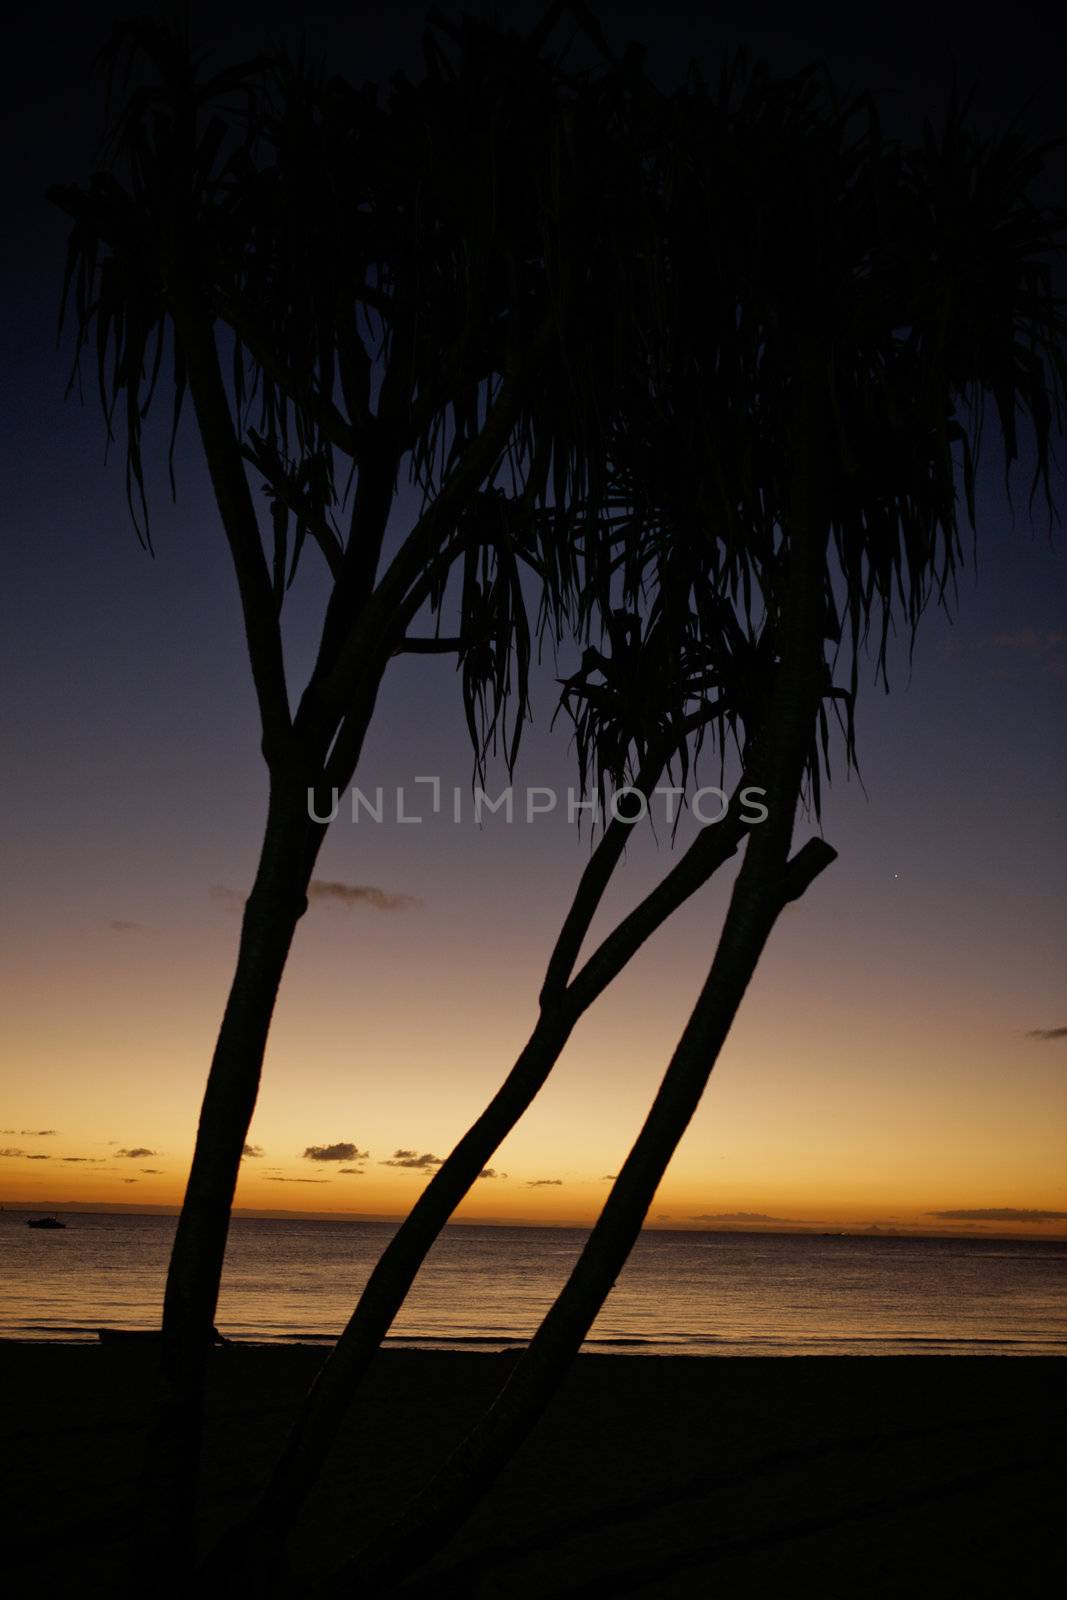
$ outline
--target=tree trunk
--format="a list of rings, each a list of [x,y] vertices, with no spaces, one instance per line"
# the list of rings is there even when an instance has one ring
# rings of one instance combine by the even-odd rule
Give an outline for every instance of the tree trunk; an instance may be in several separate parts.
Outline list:
[[[450,1216],[478,1178],[485,1165],[537,1095],[557,1061],[577,1020],[575,1011],[564,1002],[542,1012],[528,1042],[498,1092],[431,1179],[379,1259],[362,1292],[357,1308],[309,1394],[307,1406],[272,1478],[261,1507],[264,1522],[275,1528],[292,1518],[343,1421],[346,1406],[399,1311],[422,1264]]]
[[[194,1155],[169,1265],[163,1311],[163,1358],[146,1478],[147,1516],[164,1542],[170,1570],[194,1559],[191,1531],[195,1509],[204,1379],[210,1350],[233,1195],[259,1087],[263,1058],[277,992],[297,922],[303,914],[316,845],[306,809],[306,790],[289,780],[273,782],[267,822],[255,883],[245,907],[236,969],[215,1048],[202,1106]]]
[[[376,1594],[420,1567],[451,1540],[526,1437],[557,1390],[626,1261],[674,1151],[700,1101],[710,1074],[782,905],[802,893],[809,880],[835,857],[830,847],[814,841],[796,856],[794,880],[755,871],[737,885],[712,969],[647,1118],[573,1272],[490,1410],[383,1538],[330,1580],[335,1588],[338,1576],[362,1593]]]

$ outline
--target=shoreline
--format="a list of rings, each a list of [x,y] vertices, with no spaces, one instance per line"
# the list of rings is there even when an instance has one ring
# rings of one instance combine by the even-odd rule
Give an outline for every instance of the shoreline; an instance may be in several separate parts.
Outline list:
[[[443,1558],[396,1593],[420,1595],[431,1581],[445,1594],[514,1597],[581,1595],[701,1596],[715,1588],[732,1597],[830,1591],[857,1595],[1034,1593],[1042,1553],[1054,1554],[1067,1422],[1067,1367],[1055,1356],[1006,1361],[998,1356],[770,1359],[585,1352],[566,1385],[476,1517]],[[3,1455],[12,1481],[3,1489],[13,1531],[10,1559],[28,1578],[40,1570],[42,1547],[58,1579],[113,1583],[132,1557],[139,1466],[155,1364],[153,1347],[0,1340],[0,1381],[12,1399],[3,1424]],[[360,1530],[389,1515],[454,1448],[499,1388],[515,1354],[388,1348],[379,1354],[323,1484],[293,1540],[293,1563],[311,1585],[349,1552]],[[210,1543],[245,1506],[279,1448],[301,1396],[325,1355],[321,1347],[293,1344],[222,1347],[212,1353],[206,1453],[204,1538]]]
[[[711,1361],[774,1361],[1001,1360],[1060,1361],[1067,1358],[1067,1342],[1004,1338],[964,1339],[921,1335],[895,1337],[873,1335],[809,1340],[810,1348],[798,1347],[800,1342],[768,1339],[761,1347],[753,1339],[716,1337],[675,1341],[627,1336],[586,1341],[578,1357]],[[529,1336],[478,1336],[451,1339],[442,1335],[399,1334],[385,1337],[381,1350],[423,1352],[439,1355],[517,1355],[529,1344]],[[85,1350],[113,1344],[150,1350],[159,1335],[156,1329],[108,1328],[105,1332],[118,1338],[103,1340],[95,1328],[71,1336],[0,1334],[0,1351],[8,1347],[67,1350]],[[303,1351],[324,1355],[338,1343],[338,1333],[256,1338],[225,1334],[220,1348],[226,1351]]]

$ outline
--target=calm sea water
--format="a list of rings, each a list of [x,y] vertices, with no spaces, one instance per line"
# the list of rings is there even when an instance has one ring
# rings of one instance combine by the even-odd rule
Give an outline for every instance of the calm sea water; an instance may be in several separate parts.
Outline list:
[[[1067,1243],[657,1232],[643,1234],[590,1336],[590,1348],[636,1352],[726,1355],[965,1353],[1020,1355],[1067,1353]],[[174,1217],[67,1213],[65,1231],[41,1232],[25,1227],[27,1212],[0,1212],[0,1336],[27,1339],[90,1340],[98,1327],[157,1327]],[[394,1342],[444,1347],[500,1347],[528,1338],[562,1284],[586,1237],[582,1230],[452,1226],[435,1247],[391,1335]],[[256,1341],[329,1341],[337,1336],[393,1224],[234,1219],[217,1322],[227,1336]]]

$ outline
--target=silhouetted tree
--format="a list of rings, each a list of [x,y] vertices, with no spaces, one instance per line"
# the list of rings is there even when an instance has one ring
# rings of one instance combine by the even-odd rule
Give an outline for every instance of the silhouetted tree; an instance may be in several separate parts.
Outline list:
[[[790,854],[805,773],[817,783],[831,668],[842,652],[850,671],[848,739],[858,656],[872,632],[883,677],[888,633],[897,615],[913,633],[930,598],[943,599],[960,561],[960,490],[968,522],[975,523],[975,471],[986,401],[992,401],[1008,470],[1016,462],[1023,428],[1033,453],[1032,495],[1042,489],[1052,510],[1048,454],[1064,391],[1063,313],[1051,286],[1048,257],[1062,237],[1064,214],[1037,205],[1030,190],[1043,156],[1015,130],[983,137],[958,105],[914,147],[883,139],[869,103],[839,100],[818,73],[778,82],[761,71],[729,70],[714,94],[696,77],[676,96],[670,203],[663,217],[663,266],[674,289],[673,324],[663,332],[663,384],[651,395],[658,426],[634,443],[632,463],[672,437],[701,444],[682,482],[663,486],[661,593],[681,596],[699,616],[712,579],[737,551],[757,592],[771,657],[744,753],[745,777],[767,789],[768,820],[751,830],[709,974],[635,1143],[567,1283],[486,1415],[400,1518],[339,1575],[359,1592],[376,1592],[417,1567],[449,1540],[547,1406],[626,1261],[667,1164],[694,1111],[778,916],[835,857],[818,837]]]
[[[765,714],[774,644],[771,625],[760,633],[752,615],[756,580],[747,546],[695,522],[701,504],[694,491],[693,441],[666,405],[685,406],[689,423],[702,413],[678,387],[685,328],[675,321],[651,359],[639,362],[610,440],[608,512],[595,547],[608,552],[595,569],[604,586],[586,593],[585,610],[603,623],[605,651],[588,647],[580,671],[565,683],[564,699],[576,722],[582,779],[594,768],[599,787],[631,777],[634,790],[648,797],[672,755],[688,770],[689,744],[713,726],[722,750],[728,734],[741,747]],[[439,1232],[545,1082],[579,1018],[664,920],[734,854],[758,813],[743,798],[751,785],[739,782],[721,823],[704,831],[663,880],[601,943],[576,974],[574,964],[628,837],[629,823],[618,818],[608,826],[584,873],[549,961],[534,1031],[500,1089],[433,1176],[377,1262],[338,1344],[324,1363],[264,1496],[246,1525],[227,1541],[227,1558],[246,1574],[254,1553],[273,1569],[275,1548],[345,1419],[346,1409]],[[641,97],[642,170],[653,177],[648,197],[654,232],[646,244],[660,269],[664,226],[672,217],[662,169],[678,157],[674,108],[645,78],[630,77],[630,92]],[[749,420],[744,405],[735,403],[717,416],[719,448],[727,460],[744,460]],[[667,308],[651,291],[634,314],[645,339],[662,324]],[[814,722],[802,766],[819,794]],[[824,681],[818,685],[817,716],[828,694],[852,697]],[[579,524],[588,536],[598,508],[585,506]],[[611,606],[613,581],[635,610]],[[750,487],[734,474],[738,496]],[[689,485],[684,517],[682,483]]]
[[[268,813],[258,869],[244,912],[237,964],[208,1078],[191,1171],[168,1274],[163,1323],[167,1395],[158,1450],[178,1526],[184,1526],[195,1475],[202,1384],[240,1158],[254,1106],[273,1006],[333,796],[352,780],[388,661],[404,650],[458,654],[464,703],[479,763],[499,733],[512,763],[524,718],[532,640],[522,574],[537,592],[539,628],[557,639],[601,585],[597,540],[575,538],[574,511],[600,502],[607,425],[619,409],[616,376],[632,369],[630,332],[648,261],[631,245],[644,227],[630,144],[625,85],[616,74],[569,76],[549,39],[559,6],[526,38],[470,22],[428,33],[426,77],[417,85],[397,76],[386,100],[280,55],[214,72],[176,36],[143,23],[122,28],[108,56],[120,101],[98,170],[86,185],[50,191],[74,221],[64,297],[76,316],[79,354],[92,349],[107,426],[125,429],[129,500],[143,540],[149,542],[141,425],[167,380],[175,419],[189,396],[237,578],[268,770]],[[280,618],[285,594],[309,539],[325,563],[331,581],[315,665],[294,710],[287,687]],[[387,526],[405,467],[423,491],[417,520],[394,544]],[[264,519],[257,513],[256,482],[266,491]],[[410,633],[424,615],[430,635]]]
[[[672,755],[684,780],[691,749],[711,726],[743,738],[744,728],[732,694],[737,677],[749,682],[746,659],[760,648],[738,625],[714,655],[700,646],[678,651],[676,639],[664,647],[677,659],[694,658],[703,664],[680,684],[659,646],[670,625],[656,620],[643,636],[638,618],[612,617],[615,648],[607,655],[591,646],[583,670],[565,687],[585,708],[575,712],[584,772],[588,757],[614,784],[611,815],[584,871],[550,957],[533,1032],[498,1091],[435,1172],[374,1266],[346,1328],[321,1368],[262,1499],[241,1530],[227,1541],[228,1558],[247,1574],[251,1559],[263,1559],[287,1528],[347,1417],[347,1409],[426,1257],[451,1215],[544,1085],[579,1019],[617,976],[644,942],[728,860],[763,813],[760,795],[738,782],[718,824],[706,826],[659,883],[606,935],[575,972],[578,955],[636,821],[643,816]]]

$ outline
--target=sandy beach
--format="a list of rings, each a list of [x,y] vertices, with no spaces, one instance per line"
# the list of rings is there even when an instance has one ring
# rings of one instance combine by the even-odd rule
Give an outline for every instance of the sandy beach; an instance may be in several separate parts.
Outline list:
[[[1053,1553],[1064,1467],[1065,1367],[1061,1360],[993,1358],[711,1359],[581,1356],[564,1392],[476,1518],[432,1569],[435,1593],[488,1597],[608,1595],[745,1597],[813,1593],[842,1596],[1038,1594],[1042,1556]],[[5,1563],[24,1583],[47,1576],[60,1592],[96,1581],[114,1593],[132,1559],[138,1462],[152,1367],[150,1350],[2,1343]],[[366,1393],[293,1543],[294,1569],[317,1580],[453,1446],[501,1381],[511,1356],[394,1350],[382,1353]],[[213,1357],[204,1537],[239,1512],[265,1470],[300,1394],[323,1355],[310,1347],[219,1349]],[[397,1593],[424,1593],[429,1570]]]

